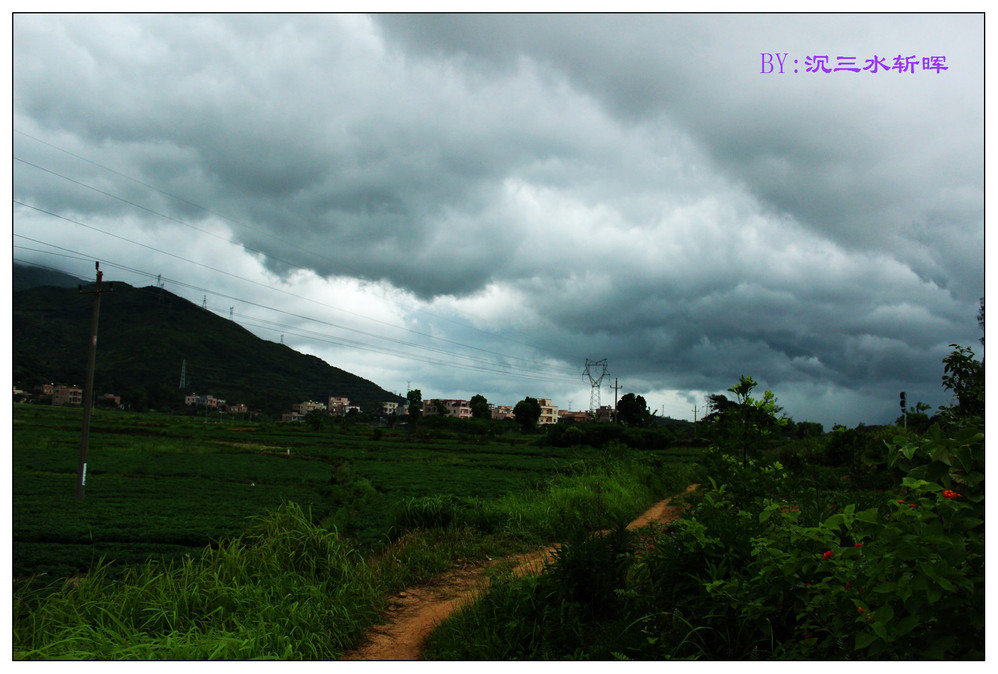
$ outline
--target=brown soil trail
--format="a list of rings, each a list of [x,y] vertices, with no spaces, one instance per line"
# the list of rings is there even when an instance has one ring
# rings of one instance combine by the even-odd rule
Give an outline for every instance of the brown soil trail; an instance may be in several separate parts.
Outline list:
[[[423,642],[440,622],[487,588],[486,571],[496,564],[496,559],[466,568],[453,569],[424,584],[407,589],[395,596],[383,623],[374,627],[368,634],[364,643],[359,649],[345,655],[343,660],[378,661],[420,659]],[[653,523],[666,523],[678,518],[680,506],[670,505],[671,498],[657,503],[627,526],[632,530]],[[551,547],[514,559],[514,574],[539,572],[555,547]],[[690,485],[684,493],[692,492],[699,485]]]

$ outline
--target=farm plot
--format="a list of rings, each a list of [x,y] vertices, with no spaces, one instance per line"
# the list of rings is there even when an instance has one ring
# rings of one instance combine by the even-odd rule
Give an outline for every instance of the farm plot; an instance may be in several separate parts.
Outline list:
[[[464,444],[459,437],[411,443],[403,432],[375,440],[368,429],[316,433],[299,426],[202,424],[183,418],[98,411],[92,424],[85,500],[74,499],[79,444],[80,410],[15,405],[13,441],[13,550],[15,576],[45,573],[58,577],[83,572],[102,557],[121,564],[137,563],[151,557],[168,559],[197,554],[213,542],[236,535],[255,518],[287,501],[297,503],[318,522],[332,515],[336,525],[367,544],[374,544],[387,534],[392,510],[404,498],[434,495],[492,498],[530,488],[583,457],[586,452],[509,443]]]

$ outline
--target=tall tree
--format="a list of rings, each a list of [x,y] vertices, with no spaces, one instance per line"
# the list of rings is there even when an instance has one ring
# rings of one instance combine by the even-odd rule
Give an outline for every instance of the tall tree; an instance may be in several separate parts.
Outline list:
[[[408,406],[408,413],[410,417],[414,419],[422,417],[422,404],[421,389],[414,389],[407,392]]]
[[[525,433],[535,427],[541,415],[541,407],[538,399],[527,397],[515,405],[513,412],[517,422]]]
[[[470,400],[470,405],[472,416],[473,418],[482,419],[487,419],[491,418],[491,412],[489,408],[487,399],[482,394],[475,394]]]
[[[647,424],[651,417],[645,400],[642,396],[631,393],[627,393],[622,396],[617,405],[617,417],[620,422],[632,426],[643,426]]]

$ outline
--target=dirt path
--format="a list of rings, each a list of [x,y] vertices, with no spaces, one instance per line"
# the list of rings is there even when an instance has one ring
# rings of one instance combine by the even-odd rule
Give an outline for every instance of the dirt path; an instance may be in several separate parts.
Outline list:
[[[359,649],[344,656],[343,660],[379,661],[420,659],[423,642],[439,623],[486,588],[488,568],[496,564],[496,559],[466,568],[453,569],[424,584],[407,589],[394,597],[384,623],[372,628],[365,642]],[[670,504],[671,498],[657,503],[627,526],[632,530],[655,522],[664,523],[677,519],[680,508]],[[539,572],[554,546],[515,558],[514,574]],[[691,485],[685,492],[693,491],[698,485]]]

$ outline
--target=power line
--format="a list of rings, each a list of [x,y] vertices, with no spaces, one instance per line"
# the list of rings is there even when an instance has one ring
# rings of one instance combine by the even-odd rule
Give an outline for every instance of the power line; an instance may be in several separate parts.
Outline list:
[[[437,353],[448,356],[450,361],[433,360],[384,347],[377,347],[345,338],[333,339],[324,333],[320,333],[294,328],[298,333],[288,330],[288,325],[273,323],[283,328],[282,333],[306,337],[341,345],[438,365],[450,366],[547,381],[561,381],[566,378],[554,375],[548,376],[539,375],[536,368],[528,370],[520,366],[492,362],[473,356],[375,334],[322,320],[218,292],[177,280],[167,278],[171,283],[204,293],[208,293],[300,319],[358,333],[364,336],[375,338],[405,346]],[[105,261],[105,265],[150,277],[161,276],[115,263],[111,261]],[[474,365],[454,363],[454,357],[480,364]],[[207,297],[205,294],[201,307],[206,308]],[[312,335],[300,334],[304,332],[312,332]],[[28,239],[40,243],[45,243],[32,239]],[[255,320],[264,320],[251,316]]]
[[[536,368],[528,371],[518,366],[498,364],[466,354],[456,353],[428,346],[375,334],[322,320],[207,289],[180,281],[168,278],[164,279],[176,285],[234,300],[269,311],[312,322],[358,333],[362,335],[395,343],[404,346],[435,352],[448,356],[451,360],[443,361],[424,357],[383,347],[377,347],[344,338],[335,339],[325,334],[306,330],[310,335],[298,334],[303,337],[363,350],[446,367],[452,367],[550,382],[561,381],[565,378],[553,376],[543,376]],[[105,266],[114,267],[153,278],[161,275],[129,267],[105,260]],[[15,236],[63,250],[74,253],[78,252],[15,234]],[[293,330],[288,330],[286,325],[273,323],[282,329],[283,334],[297,334]],[[460,358],[471,363],[456,363],[453,358]],[[206,306],[206,295],[201,306]],[[255,320],[266,320],[253,317],[249,317]]]
[[[156,187],[138,179],[38,138],[22,131],[14,130],[18,134],[140,185],[234,224],[252,229],[267,238],[299,250],[317,258],[323,259],[345,269],[356,277],[361,278],[365,276],[360,271],[341,261],[335,261],[313,249],[306,248],[294,241],[275,236],[271,233],[255,226],[220,214],[202,205]],[[109,197],[169,220],[231,243],[231,240],[197,228],[190,224],[96,188],[20,158],[13,157],[18,161]],[[436,314],[426,309],[418,308],[414,310],[441,320],[485,334],[493,338],[498,338],[495,334],[467,323]],[[254,252],[293,268],[299,268],[300,266],[244,244],[239,243],[244,249]],[[499,339],[534,348],[531,344],[505,337]],[[579,358],[572,356],[575,361]]]
[[[513,356],[499,352],[459,342],[402,326],[337,307],[247,278],[184,257],[104,230],[15,199],[14,203],[91,230],[206,269],[248,283],[276,292],[319,305],[320,306],[431,339],[501,357],[551,367],[549,363],[519,356]],[[46,245],[52,245],[16,233],[15,236]],[[364,333],[369,335],[387,339],[386,337]],[[335,326],[345,329],[354,329],[343,326]]]

